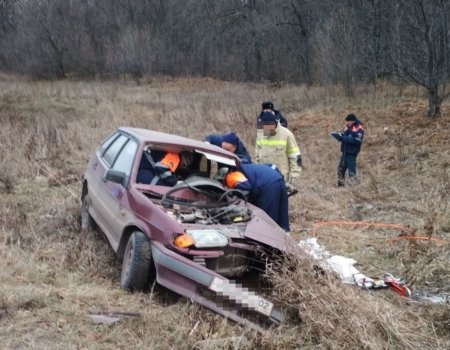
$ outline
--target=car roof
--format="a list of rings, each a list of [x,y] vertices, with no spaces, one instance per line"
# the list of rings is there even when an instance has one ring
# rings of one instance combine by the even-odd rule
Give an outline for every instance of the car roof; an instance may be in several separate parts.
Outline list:
[[[189,149],[193,149],[222,156],[233,159],[239,162],[239,158],[234,154],[212,144],[191,139],[186,137],[140,128],[120,127],[119,130],[132,136],[144,143],[150,143],[156,146],[179,149],[180,151],[187,148]]]

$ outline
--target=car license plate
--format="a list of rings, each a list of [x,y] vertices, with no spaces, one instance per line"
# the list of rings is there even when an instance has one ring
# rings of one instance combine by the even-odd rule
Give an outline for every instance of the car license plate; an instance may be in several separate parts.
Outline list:
[[[266,316],[270,316],[273,308],[274,307],[273,303],[260,296],[237,283],[233,281],[228,280],[215,277],[210,284],[209,289],[231,300],[247,309],[254,310]]]
[[[274,306],[271,302],[261,297],[258,297],[258,300],[259,299],[255,310],[267,316],[271,316],[270,315]]]

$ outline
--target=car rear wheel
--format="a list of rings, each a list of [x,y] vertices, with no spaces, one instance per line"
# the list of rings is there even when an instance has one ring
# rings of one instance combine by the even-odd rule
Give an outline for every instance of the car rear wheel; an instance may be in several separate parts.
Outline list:
[[[156,272],[152,258],[151,243],[144,233],[135,230],[129,238],[125,251],[122,267],[121,282],[121,286],[125,289],[143,291],[148,288],[152,280],[154,280],[156,276]]]
[[[92,217],[89,212],[89,209],[91,205],[91,200],[89,194],[86,194],[83,199],[82,203],[81,212],[81,227],[82,231],[92,230],[96,229],[96,223],[94,219]]]

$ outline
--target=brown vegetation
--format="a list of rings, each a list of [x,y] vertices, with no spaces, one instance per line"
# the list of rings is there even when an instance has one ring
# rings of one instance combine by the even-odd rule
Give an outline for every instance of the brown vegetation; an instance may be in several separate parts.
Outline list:
[[[302,150],[304,162],[300,193],[291,199],[291,215],[295,240],[309,236],[313,223],[325,220],[364,220],[409,225],[418,234],[450,241],[450,106],[443,104],[443,117],[436,121],[427,120],[427,100],[416,89],[405,87],[400,97],[390,85],[379,84],[376,92],[364,86],[355,89],[355,98],[342,96],[339,89],[285,85],[280,87],[219,81],[208,79],[142,79],[140,86],[131,81],[86,82],[68,81],[40,82],[2,75],[0,79],[0,194],[0,253],[2,264],[0,272],[0,342],[3,348],[161,348],[292,349],[296,348],[445,349],[450,347],[450,305],[433,306],[402,299],[389,290],[370,292],[343,285],[332,276],[317,278],[309,261],[290,261],[269,276],[273,284],[272,297],[284,307],[289,320],[281,327],[259,334],[232,323],[183,299],[177,300],[155,286],[149,294],[130,294],[119,288],[119,266],[103,235],[93,232],[81,233],[79,229],[79,207],[80,181],[89,157],[96,145],[117,127],[123,125],[149,128],[201,139],[208,133],[235,130],[253,152],[255,118],[263,100],[271,99],[286,116]],[[450,269],[449,244],[404,241],[386,244],[386,239],[399,235],[393,230],[351,227],[321,227],[317,232],[318,239],[332,251],[358,259],[358,269],[371,276],[378,276],[387,271],[405,278],[413,290],[450,292]],[[363,150],[359,158],[360,184],[342,189],[335,188],[339,146],[327,133],[342,127],[344,116],[353,111],[364,123],[367,130]],[[112,325],[92,324],[87,315],[96,311],[138,312],[142,317],[126,319]]]

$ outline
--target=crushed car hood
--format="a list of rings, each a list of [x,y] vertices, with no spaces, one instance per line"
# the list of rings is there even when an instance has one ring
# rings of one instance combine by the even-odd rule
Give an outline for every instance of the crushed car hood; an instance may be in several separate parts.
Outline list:
[[[252,219],[247,222],[246,228],[243,234],[246,237],[269,246],[271,246],[282,251],[286,251],[287,247],[289,246],[290,238],[277,224],[273,222],[265,212],[252,204],[246,203],[245,205],[251,208],[252,212]],[[225,187],[218,181],[200,176],[191,176],[191,177],[180,183],[175,186],[181,188],[193,188],[204,189],[213,188],[224,193],[229,189]]]

